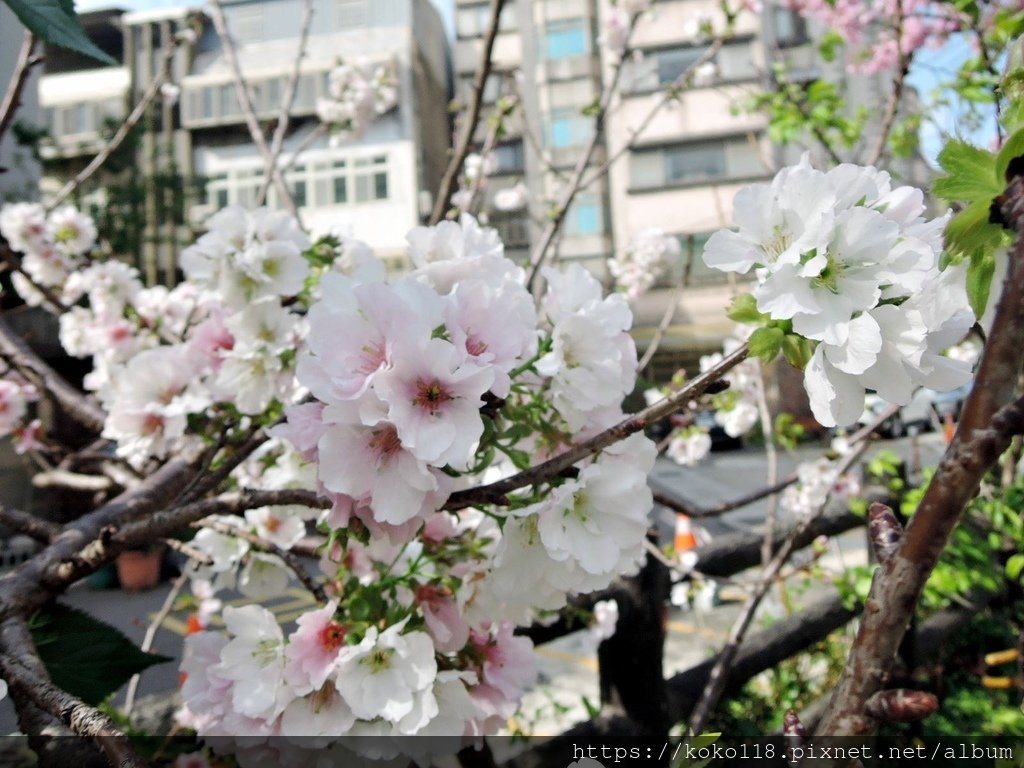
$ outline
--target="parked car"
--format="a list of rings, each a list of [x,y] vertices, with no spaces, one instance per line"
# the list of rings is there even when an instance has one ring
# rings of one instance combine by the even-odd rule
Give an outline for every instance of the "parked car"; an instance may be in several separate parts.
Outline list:
[[[947,392],[939,392],[926,388],[916,390],[910,402],[880,425],[879,432],[887,437],[896,438],[906,435],[914,435],[938,427],[949,415],[954,421],[958,419],[964,402],[971,389],[971,382],[961,387]],[[870,423],[880,414],[889,407],[889,403],[877,395],[869,394],[866,398],[864,412],[859,420],[860,425]]]

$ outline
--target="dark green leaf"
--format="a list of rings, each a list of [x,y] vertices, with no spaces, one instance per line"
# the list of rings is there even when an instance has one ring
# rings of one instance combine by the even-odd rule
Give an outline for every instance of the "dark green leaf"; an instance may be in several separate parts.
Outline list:
[[[992,153],[957,139],[950,139],[940,153],[938,159],[940,164],[947,175],[936,179],[933,185],[933,193],[947,200],[984,201],[988,202],[1003,191],[1003,186],[996,174],[994,157]]]
[[[55,684],[90,705],[96,705],[116,691],[134,675],[153,665],[170,661],[168,657],[143,652],[117,629],[79,610],[56,603],[33,616],[32,634],[42,660]]]
[[[115,65],[119,63],[95,45],[89,38],[74,11],[73,0],[3,0],[19,19],[25,27],[42,40],[48,43],[79,52],[106,64]]]
[[[775,359],[781,350],[785,334],[781,329],[770,327],[762,327],[754,331],[748,342],[751,355],[761,358],[764,362],[770,362]]]
[[[995,266],[995,258],[992,252],[979,252],[972,255],[966,278],[968,299],[976,317],[983,317],[988,300]]]

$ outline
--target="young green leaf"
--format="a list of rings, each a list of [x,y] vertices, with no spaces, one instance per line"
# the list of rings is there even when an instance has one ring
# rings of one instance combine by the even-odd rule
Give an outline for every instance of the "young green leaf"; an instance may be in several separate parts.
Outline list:
[[[750,294],[740,294],[734,298],[727,313],[728,317],[732,320],[738,323],[759,323],[767,319],[767,316],[758,311],[755,298]]]
[[[760,358],[766,362],[770,362],[776,358],[781,350],[785,336],[781,329],[772,327],[762,327],[754,331],[748,342],[750,354]]]
[[[991,252],[978,252],[972,256],[967,272],[966,285],[969,303],[977,318],[982,317],[985,311],[990,291],[995,265],[995,255]]]
[[[946,175],[936,179],[933,185],[933,193],[945,200],[984,201],[988,202],[1003,191],[1003,185],[995,171],[994,154],[958,139],[951,139],[940,152],[938,160]]]

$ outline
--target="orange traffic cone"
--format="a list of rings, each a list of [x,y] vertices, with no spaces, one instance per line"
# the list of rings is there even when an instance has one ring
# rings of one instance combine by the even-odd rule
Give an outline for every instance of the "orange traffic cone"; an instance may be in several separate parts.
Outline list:
[[[955,432],[956,427],[951,414],[947,413],[944,418],[943,431],[945,441],[947,445],[952,442]]]
[[[693,549],[697,546],[696,538],[693,532],[690,519],[687,515],[681,513],[676,515],[676,520],[674,538],[674,549],[677,556],[684,552]]]

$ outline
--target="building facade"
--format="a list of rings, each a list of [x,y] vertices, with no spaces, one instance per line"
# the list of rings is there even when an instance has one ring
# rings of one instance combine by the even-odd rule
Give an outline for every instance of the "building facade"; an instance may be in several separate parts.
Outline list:
[[[112,9],[83,16],[89,35],[122,63],[114,68],[73,60],[47,68],[39,89],[50,138],[44,149],[48,157],[44,191],[53,191],[93,155],[114,126],[127,115],[151,83],[166,43],[185,27],[199,28],[196,45],[180,47],[172,62],[172,81],[180,90],[171,98],[158,99],[142,120],[112,174],[121,187],[102,181],[83,191],[81,202],[101,216],[132,211],[140,230],[126,233],[122,245],[137,243],[139,264],[149,281],[174,282],[177,254],[211,212],[230,204],[254,206],[264,175],[264,160],[250,137],[223,46],[211,23],[198,9],[181,8],[132,13]],[[449,140],[449,60],[446,36],[438,13],[429,0],[316,0],[288,135],[279,161],[304,223],[315,235],[335,230],[366,240],[386,259],[404,259],[404,232],[421,222],[443,172]],[[222,0],[226,21],[260,122],[273,126],[298,52],[303,0]],[[398,80],[397,106],[377,119],[361,137],[333,144],[325,134],[311,140],[320,123],[315,114],[316,101],[327,94],[329,73],[342,59],[387,63]],[[117,229],[118,222],[110,220],[102,230]],[[115,187],[126,199],[112,200]],[[272,186],[268,203],[276,203]]]
[[[631,42],[636,54],[624,63],[616,94],[590,164],[594,170],[611,161],[606,175],[586,174],[597,179],[579,194],[568,215],[564,234],[555,244],[557,259],[579,260],[611,286],[606,260],[616,252],[624,251],[639,232],[652,227],[679,238],[681,254],[655,289],[633,302],[638,347],[648,344],[672,300],[678,305],[649,374],[662,381],[681,366],[693,370],[699,356],[717,349],[733,328],[724,311],[738,288],[728,275],[704,267],[701,253],[707,238],[717,229],[731,226],[732,198],[744,184],[769,179],[778,167],[797,160],[800,149],[781,149],[768,141],[766,117],[743,109],[742,104],[764,87],[778,64],[784,64],[789,77],[802,81],[824,76],[838,83],[859,105],[876,103],[890,77],[848,78],[840,63],[824,64],[812,42],[817,35],[797,14],[769,2],[761,13],[742,12],[724,44],[687,84],[679,85],[680,77],[707,52],[712,36],[724,31],[726,21],[717,0],[655,0],[640,20]],[[589,114],[617,63],[600,38],[612,6],[609,0],[507,0],[495,47],[495,68],[484,97],[491,104],[503,93],[518,95],[523,101],[498,149],[498,172],[488,182],[489,193],[522,181],[530,192],[533,208],[512,214],[491,211],[492,221],[520,255],[528,253],[543,225],[544,217],[592,135],[594,122]],[[489,17],[487,0],[457,0],[454,61],[459,99],[468,99]],[[649,117],[674,83],[675,97]],[[681,295],[675,291],[685,271],[689,287]]]

